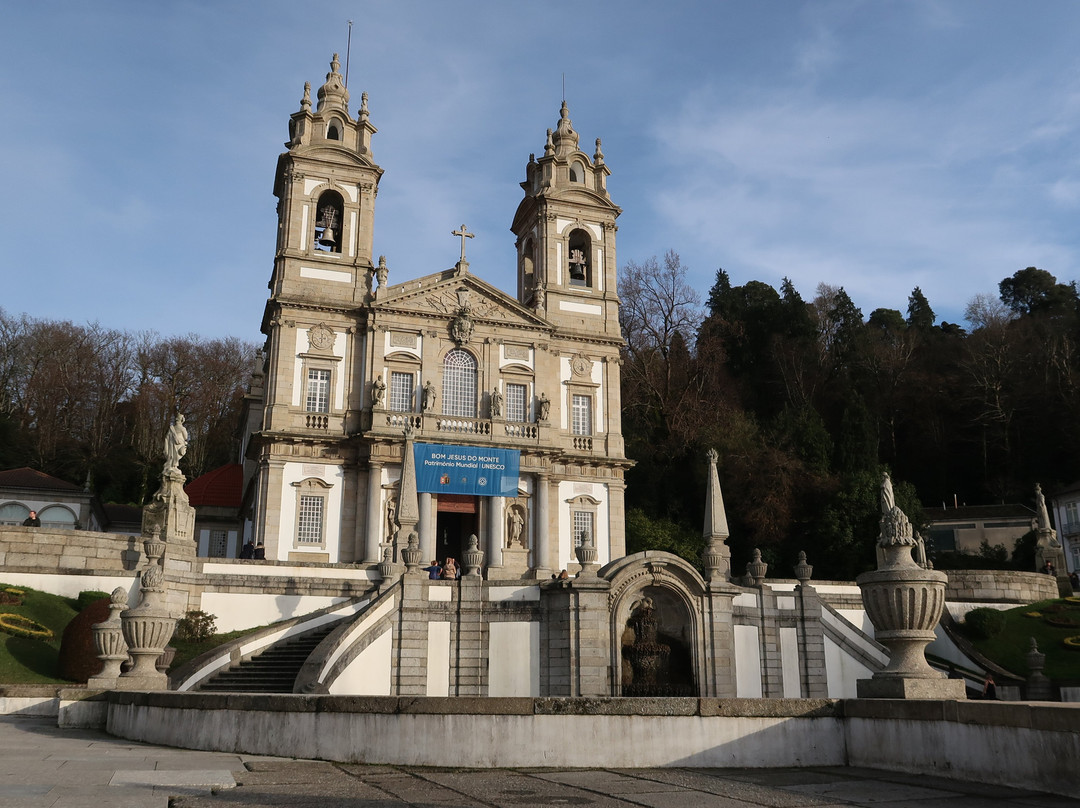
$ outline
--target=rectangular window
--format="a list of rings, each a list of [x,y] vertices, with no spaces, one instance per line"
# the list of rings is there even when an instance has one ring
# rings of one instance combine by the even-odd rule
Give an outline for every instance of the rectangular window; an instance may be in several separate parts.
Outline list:
[[[593,435],[592,410],[592,400],[591,396],[574,394],[572,398],[572,433],[576,435]]]
[[[324,498],[320,496],[306,495],[301,495],[300,500],[297,539],[298,544],[322,544],[323,536],[323,526]]]
[[[309,369],[307,378],[306,411],[325,413],[329,412],[330,370]]]
[[[390,396],[389,403],[390,410],[400,412],[413,412],[414,377],[412,373],[395,372],[391,372]]]
[[[527,420],[526,401],[527,385],[523,384],[510,383],[506,385],[506,417],[508,421],[519,422],[523,422]]]
[[[1078,515],[1077,502],[1070,502],[1065,505],[1065,530],[1071,533],[1076,531],[1080,524],[1080,515]]]
[[[581,546],[583,536],[587,536],[591,538],[595,547],[595,539],[593,531],[593,513],[589,511],[574,511],[572,515],[574,537],[574,547]]]
[[[228,533],[226,530],[210,530],[208,552],[209,557],[222,558],[226,557]]]

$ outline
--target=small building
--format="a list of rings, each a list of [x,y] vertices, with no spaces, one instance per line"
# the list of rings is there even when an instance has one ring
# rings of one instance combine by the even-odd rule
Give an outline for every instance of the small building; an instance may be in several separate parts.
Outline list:
[[[927,536],[934,552],[956,552],[977,555],[984,541],[991,547],[1002,546],[1011,555],[1015,547],[1016,541],[1032,530],[1036,515],[1034,510],[1022,504],[1003,504],[999,505],[965,506],[950,508],[924,508],[924,513],[928,521]]]
[[[106,531],[107,520],[99,502],[92,494],[76,485],[28,467],[0,471],[0,525],[21,525],[31,511],[35,511],[43,526],[49,528]]]
[[[193,480],[185,486],[190,505],[195,508],[196,513],[194,530],[198,556],[217,558],[235,558],[239,556],[240,546],[240,510],[243,481],[243,465],[233,462],[212,470]]]
[[[1052,512],[1058,535],[1063,547],[1069,572],[1080,571],[1080,480],[1055,493],[1051,499]]]

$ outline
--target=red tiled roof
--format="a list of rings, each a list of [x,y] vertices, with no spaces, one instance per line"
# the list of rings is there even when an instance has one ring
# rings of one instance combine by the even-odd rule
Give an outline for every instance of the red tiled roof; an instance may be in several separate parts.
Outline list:
[[[81,487],[28,467],[24,467],[15,469],[0,471],[0,487],[23,488],[46,490],[82,492]]]
[[[238,464],[227,464],[204,474],[188,483],[185,487],[191,506],[199,506],[240,507],[242,496],[242,466]]]

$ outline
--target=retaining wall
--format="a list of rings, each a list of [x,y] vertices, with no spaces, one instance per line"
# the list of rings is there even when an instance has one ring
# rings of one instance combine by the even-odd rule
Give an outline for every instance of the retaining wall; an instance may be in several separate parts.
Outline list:
[[[934,774],[1073,795],[1080,786],[1080,706],[943,701],[659,698],[655,699],[348,697],[113,692],[107,695],[107,730],[128,739],[195,749],[378,764],[467,767],[534,766],[569,767],[774,767],[840,765],[864,766],[921,774]]]
[[[971,601],[983,603],[1006,603],[1020,605],[1059,597],[1056,577],[1040,573],[997,570],[945,570],[948,580],[945,596],[947,601]]]

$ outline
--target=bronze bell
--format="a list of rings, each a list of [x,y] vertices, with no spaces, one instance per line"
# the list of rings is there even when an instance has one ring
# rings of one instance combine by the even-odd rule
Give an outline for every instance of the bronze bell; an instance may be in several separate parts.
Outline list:
[[[330,226],[325,226],[318,240],[321,245],[329,247],[333,247],[336,243],[336,241],[333,230]]]

